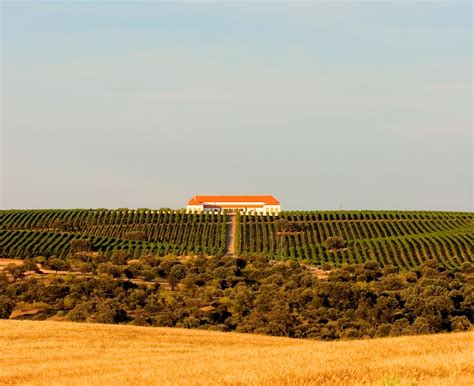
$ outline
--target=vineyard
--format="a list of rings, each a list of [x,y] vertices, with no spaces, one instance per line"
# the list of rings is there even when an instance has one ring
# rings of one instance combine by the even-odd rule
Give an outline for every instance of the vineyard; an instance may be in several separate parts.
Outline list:
[[[108,254],[116,250],[123,250],[135,257],[152,253],[162,255],[172,253],[177,255],[190,254],[198,254],[219,255],[225,253],[227,215],[214,214],[188,214],[177,211],[129,210],[14,210],[0,211],[0,257],[30,257],[39,255],[64,257],[70,252],[71,240],[88,240],[93,251],[101,251]]]
[[[275,259],[292,259],[305,260],[318,265],[328,264],[339,267],[344,263],[358,263],[373,259],[377,260],[381,265],[391,264],[404,269],[410,269],[429,259],[436,259],[440,265],[448,267],[459,267],[464,261],[473,262],[474,214],[458,212],[425,212],[355,211],[319,212],[310,211],[306,212],[282,212],[279,217],[268,216],[240,215],[239,222],[237,253],[243,255],[263,255]],[[332,248],[327,244],[332,237],[341,240],[341,245]]]
[[[361,263],[373,258],[383,265],[391,264],[404,269],[410,269],[429,259],[435,259],[440,264],[447,267],[458,267],[466,261],[473,262],[474,214],[465,212],[379,211],[337,211],[331,212],[299,211],[295,212],[283,212],[278,216],[250,215],[237,215],[236,251],[241,255],[260,255],[275,259],[305,260],[313,264],[339,266],[345,263]],[[70,252],[74,240],[87,240],[92,251],[101,251],[108,255],[114,251],[123,250],[135,258],[146,254],[207,255],[224,255],[226,248],[226,235],[228,219],[227,214],[188,214],[181,211],[141,209],[133,210],[75,209],[71,210],[12,210],[0,211],[0,257],[33,257],[38,255],[64,257]],[[335,239],[340,244],[332,245],[330,239]]]

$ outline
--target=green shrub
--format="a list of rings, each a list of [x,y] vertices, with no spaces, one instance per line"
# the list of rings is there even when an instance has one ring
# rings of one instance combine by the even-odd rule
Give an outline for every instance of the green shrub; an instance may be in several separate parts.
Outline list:
[[[332,236],[334,237],[329,237],[325,240],[324,244],[327,249],[330,250],[335,250],[342,249],[347,247],[347,241],[345,240],[341,237],[337,236]]]

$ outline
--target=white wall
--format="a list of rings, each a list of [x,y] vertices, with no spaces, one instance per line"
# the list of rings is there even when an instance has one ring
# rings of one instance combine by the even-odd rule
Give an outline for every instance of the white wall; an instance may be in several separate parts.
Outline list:
[[[263,203],[243,203],[245,204],[240,203],[206,203],[212,205],[241,205],[242,207],[240,210],[241,213],[278,213],[282,210],[280,205],[264,205],[259,208],[248,208],[246,211],[245,206],[248,205],[258,205]],[[207,213],[212,212],[220,212],[221,210],[217,208],[204,208],[204,204],[202,205],[186,205],[186,213],[199,213],[203,212]]]
[[[186,208],[186,212],[189,213],[199,213],[203,211],[203,205],[187,205]]]
[[[278,205],[272,205],[270,206],[264,206],[260,208],[251,208],[245,209],[245,206],[238,210],[242,213],[266,213],[264,214],[273,213],[279,213],[280,211],[280,206]],[[211,212],[218,212],[223,211],[226,209],[212,208],[203,208],[198,210],[206,213]]]
[[[281,206],[279,205],[265,205],[264,207],[265,211],[272,213],[279,213],[281,210]]]

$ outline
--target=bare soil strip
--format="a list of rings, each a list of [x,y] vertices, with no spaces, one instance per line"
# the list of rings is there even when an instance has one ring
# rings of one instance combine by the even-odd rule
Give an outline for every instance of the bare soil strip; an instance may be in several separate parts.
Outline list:
[[[237,226],[237,222],[235,214],[228,214],[229,220],[227,224],[227,229],[226,250],[226,255],[233,256],[235,256],[235,252],[236,250],[235,246],[236,234]]]

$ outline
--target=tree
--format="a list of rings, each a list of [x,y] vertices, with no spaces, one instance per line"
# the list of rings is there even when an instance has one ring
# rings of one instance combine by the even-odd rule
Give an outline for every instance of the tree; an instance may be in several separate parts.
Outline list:
[[[70,267],[69,263],[61,259],[57,258],[51,258],[47,260],[45,265],[52,270],[56,271],[64,271],[69,269]]]
[[[147,314],[144,310],[137,310],[134,314],[133,320],[132,324],[138,326],[147,326],[150,322],[150,320]]]
[[[396,266],[389,264],[388,264],[383,267],[383,275],[386,276],[390,274],[395,274],[399,272],[398,266],[397,268]]]
[[[122,237],[123,239],[128,240],[146,240],[147,238],[145,233],[140,231],[131,231],[129,232],[125,232]]]
[[[12,277],[14,282],[18,279],[24,277],[24,272],[25,272],[23,267],[13,263],[9,264],[4,267],[4,271]]]
[[[77,322],[84,322],[88,320],[90,316],[92,309],[92,304],[90,303],[79,303],[67,314],[67,318],[72,321]]]
[[[70,246],[71,252],[88,252],[92,250],[92,245],[90,240],[86,239],[74,239],[70,241]]]
[[[430,322],[427,318],[423,317],[417,317],[412,325],[408,327],[403,332],[410,335],[427,334],[434,332],[433,327],[432,327]]]
[[[40,272],[40,270],[35,262],[31,259],[25,259],[23,263],[23,268],[25,272],[31,271],[36,273]]]
[[[292,227],[291,223],[287,220],[283,218],[280,218],[280,219],[276,221],[276,230],[279,232],[285,232],[292,231]]]
[[[461,266],[461,272],[468,274],[470,274],[474,273],[474,264],[469,262],[464,262]]]
[[[111,257],[110,260],[113,264],[120,265],[125,265],[131,258],[131,256],[129,252],[125,250],[114,250]],[[103,258],[102,262],[106,262],[109,261],[109,259],[107,259],[104,255],[104,260]]]
[[[176,285],[186,276],[186,269],[184,265],[182,264],[176,264],[171,267],[170,272],[168,275],[168,282],[173,290],[174,290]]]
[[[456,316],[451,319],[451,329],[456,332],[461,331],[466,331],[470,329],[471,325],[470,321],[467,317],[463,315],[464,316]]]
[[[107,263],[102,263],[98,265],[97,270],[99,274],[106,274],[111,276],[115,278],[117,278],[121,276],[123,271],[122,267],[113,264],[109,262],[105,262]]]
[[[58,218],[56,218],[53,222],[51,226],[52,228],[57,230],[60,231],[72,231],[74,230],[74,226]]]
[[[143,273],[143,279],[146,281],[151,281],[155,279],[155,277],[154,273],[150,270],[144,270]]]
[[[339,236],[334,236],[332,237],[328,237],[325,241],[324,246],[329,250],[336,250],[345,248],[348,244],[346,240]]]
[[[10,316],[15,306],[15,302],[13,300],[6,296],[0,295],[0,319],[8,319]]]
[[[101,302],[97,305],[95,314],[94,315],[96,322],[101,323],[105,323],[109,324],[116,323],[120,323],[128,321],[128,316],[126,310],[122,307],[120,303],[114,300],[106,300]]]
[[[384,337],[389,336],[392,325],[389,323],[381,323],[383,324],[379,325],[375,336],[378,337]]]

